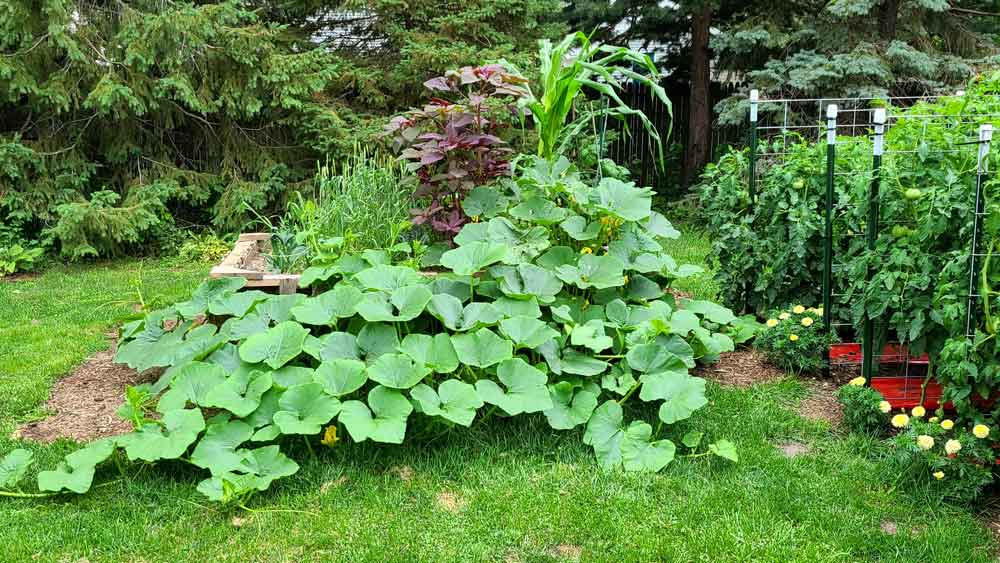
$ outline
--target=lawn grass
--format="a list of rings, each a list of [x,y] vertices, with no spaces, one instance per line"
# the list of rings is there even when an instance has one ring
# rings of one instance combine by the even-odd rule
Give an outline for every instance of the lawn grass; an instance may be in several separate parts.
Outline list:
[[[222,510],[205,502],[193,488],[204,475],[181,463],[128,466],[123,474],[103,467],[95,482],[112,482],[83,495],[40,501],[0,499],[0,560],[9,561],[346,561],[553,561],[580,559],[587,561],[990,561],[997,545],[971,512],[938,504],[896,486],[878,465],[879,443],[832,431],[827,424],[803,420],[793,410],[806,391],[800,382],[790,379],[745,390],[709,385],[710,405],[670,432],[675,439],[692,427],[735,442],[742,460],[736,464],[708,458],[680,458],[657,475],[602,473],[581,437],[583,431],[553,432],[541,416],[524,416],[458,431],[432,442],[407,442],[405,446],[343,445],[321,451],[313,461],[296,441],[286,448],[303,469],[248,502],[256,512]],[[101,304],[124,299],[136,266],[119,263],[99,266],[59,268],[34,281],[0,285],[0,364],[5,392],[0,398],[0,452],[21,446],[33,450],[44,468],[72,449],[70,444],[42,446],[8,440],[14,422],[37,415],[51,381],[106,344],[104,333],[133,314],[132,303]],[[142,287],[167,301],[181,298],[205,271],[204,267],[146,264]],[[680,261],[696,262],[704,255],[705,237],[684,235],[676,244]],[[792,439],[810,446],[810,453],[787,459],[774,445]],[[708,276],[686,280],[696,297],[711,297],[713,288]],[[884,522],[895,523],[896,534],[883,532]]]

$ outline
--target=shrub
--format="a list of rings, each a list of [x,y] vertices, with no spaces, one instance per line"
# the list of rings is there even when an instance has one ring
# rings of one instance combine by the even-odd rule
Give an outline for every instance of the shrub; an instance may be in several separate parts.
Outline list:
[[[758,333],[755,342],[755,347],[762,352],[769,361],[786,370],[798,373],[813,373],[822,369],[827,363],[827,355],[832,337],[822,322],[822,310],[798,305],[784,310],[771,312],[763,330]]]
[[[865,384],[864,378],[858,377],[840,388],[837,393],[837,398],[843,408],[843,420],[845,425],[853,431],[873,435],[883,434],[886,430],[887,414],[890,408],[889,404],[879,392]]]
[[[186,261],[192,261],[218,263],[232,250],[233,242],[230,237],[222,237],[215,233],[210,232],[188,234],[187,238],[180,246],[177,253],[180,258]]]

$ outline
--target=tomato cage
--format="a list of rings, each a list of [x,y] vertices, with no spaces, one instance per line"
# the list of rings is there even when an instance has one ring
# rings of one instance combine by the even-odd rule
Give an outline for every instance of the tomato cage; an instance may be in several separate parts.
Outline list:
[[[750,95],[748,195],[751,207],[758,202],[757,185],[762,170],[782,160],[790,143],[804,138],[825,145],[825,166],[816,160],[806,172],[825,177],[820,214],[822,225],[822,300],[824,324],[835,338],[828,352],[826,371],[842,377],[863,376],[895,408],[938,407],[943,390],[933,379],[933,369],[924,343],[907,337],[919,333],[928,319],[921,316],[899,319],[900,312],[925,311],[928,307],[907,302],[905,297],[879,298],[880,272],[899,256],[875,254],[880,236],[901,238],[915,234],[914,226],[934,216],[887,220],[882,217],[883,207],[896,205],[899,212],[900,199],[921,199],[921,189],[931,192],[934,186],[885,185],[905,176],[886,174],[886,165],[896,174],[904,167],[950,167],[942,173],[948,182],[958,184],[969,200],[962,203],[962,212],[971,214],[970,228],[947,236],[961,238],[955,245],[967,249],[967,281],[952,294],[955,305],[964,307],[966,336],[973,337],[978,307],[977,278],[985,252],[981,239],[986,206],[984,186],[991,182],[989,164],[993,126],[988,122],[1000,120],[1000,114],[923,112],[919,103],[937,101],[939,97],[860,98],[760,99],[755,89]],[[909,138],[919,140],[913,145],[891,147],[886,132],[897,127],[909,128]],[[934,136],[926,133],[942,126],[955,134]],[[858,267],[857,256],[867,255],[863,269]],[[788,215],[789,226],[804,218]],[[801,189],[801,180],[790,182],[792,189]],[[962,101],[962,91],[946,99]],[[859,151],[866,151],[868,158],[859,158]]]

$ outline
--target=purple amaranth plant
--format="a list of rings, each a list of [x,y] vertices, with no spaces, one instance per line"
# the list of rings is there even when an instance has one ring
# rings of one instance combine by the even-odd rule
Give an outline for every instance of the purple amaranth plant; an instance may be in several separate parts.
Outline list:
[[[508,72],[501,65],[486,65],[477,67],[465,67],[428,80],[423,85],[435,94],[422,109],[414,109],[392,119],[386,127],[386,134],[391,136],[393,147],[407,163],[407,167],[417,185],[414,196],[426,204],[412,210],[414,225],[426,224],[450,241],[468,220],[460,205],[467,193],[475,187],[493,182],[496,178],[511,175],[510,156],[513,152],[498,134],[512,122],[504,115],[518,117],[517,101],[528,94],[524,79]]]

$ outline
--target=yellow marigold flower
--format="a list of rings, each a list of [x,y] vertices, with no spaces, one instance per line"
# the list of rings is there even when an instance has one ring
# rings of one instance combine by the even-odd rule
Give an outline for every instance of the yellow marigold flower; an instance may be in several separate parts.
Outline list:
[[[905,414],[898,414],[891,418],[891,425],[897,428],[902,428],[908,425],[909,421],[909,417]]]
[[[928,419],[929,424],[930,423],[938,423],[939,421],[939,417],[935,416],[932,417]]]
[[[767,327],[772,328],[776,326],[780,322],[776,319],[772,318],[767,320],[765,324],[766,324]]]
[[[787,320],[792,315],[788,314],[790,313],[784,312],[779,315],[779,319],[782,320]]]
[[[326,427],[326,428],[323,436],[320,443],[329,447],[333,447],[339,440],[337,433],[337,429],[336,425],[330,425]]]
[[[789,335],[789,340],[793,342],[795,342],[799,340],[799,336],[796,334],[793,334]]]
[[[943,479],[945,475],[943,471],[938,471],[933,473],[933,477],[934,476],[936,480],[941,480]]]
[[[800,314],[804,313],[806,309],[803,305],[797,305],[791,310],[796,314]]]
[[[962,449],[962,445],[959,441],[954,439],[949,439],[945,444],[945,452],[949,455],[955,454]]]
[[[978,438],[983,439],[989,437],[990,429],[986,426],[982,424],[976,424],[973,429],[973,434]]]
[[[583,247],[581,250],[581,254],[591,254],[593,253],[593,249],[589,247]]]
[[[801,320],[801,324],[806,327],[809,327],[814,324],[814,320],[810,317],[803,317]]]
[[[819,316],[823,316],[824,309],[821,307],[815,309],[815,314]]]
[[[891,410],[891,404],[887,401],[884,400],[879,403],[879,410],[883,413],[889,413]]]
[[[865,378],[859,376],[849,381],[849,385],[856,386],[864,386],[866,382]]]
[[[912,409],[911,413],[914,417],[918,417],[919,418],[925,416],[926,412],[925,408],[922,406],[918,405]]]
[[[945,430],[950,430],[954,427],[954,423],[953,421],[949,419],[944,419],[946,420],[941,421],[940,426]]]
[[[928,450],[932,448],[934,444],[934,438],[928,435],[921,435],[916,438],[916,442],[920,449],[924,450]]]

